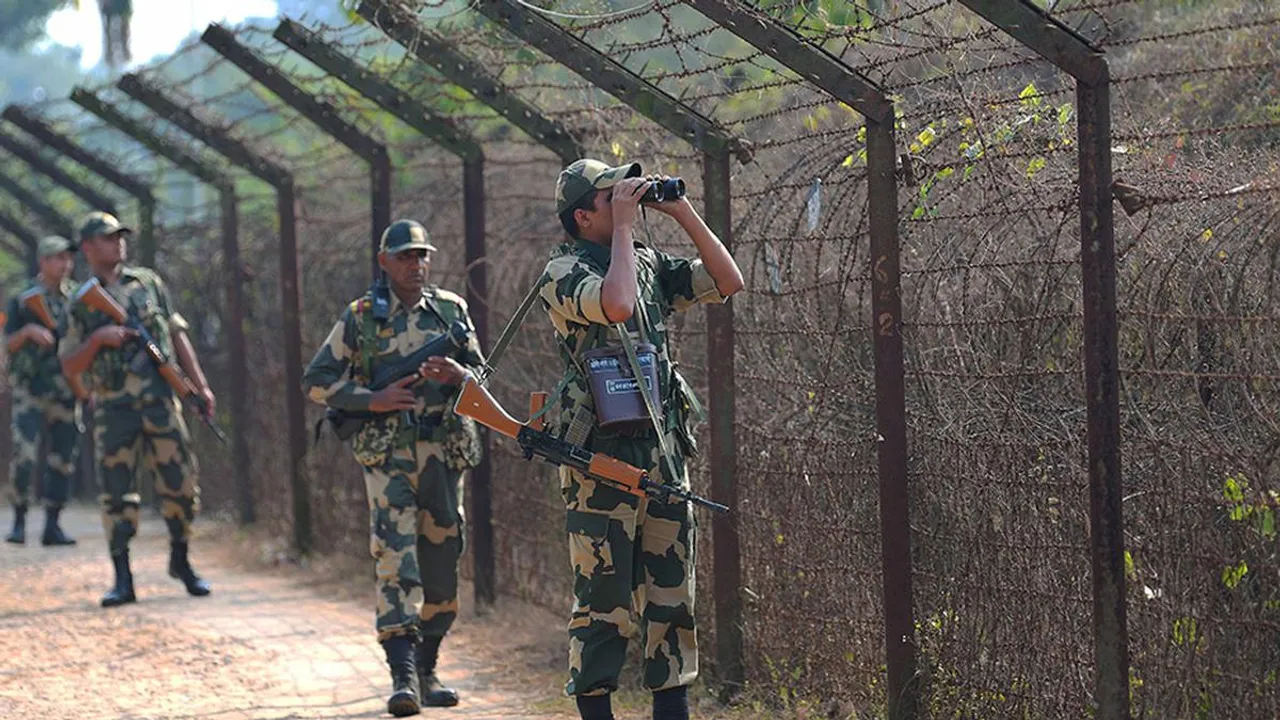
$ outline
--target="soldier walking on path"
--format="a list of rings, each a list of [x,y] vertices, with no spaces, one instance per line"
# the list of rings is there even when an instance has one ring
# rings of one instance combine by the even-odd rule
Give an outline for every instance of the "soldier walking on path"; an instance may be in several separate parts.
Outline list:
[[[198,468],[179,399],[139,341],[138,332],[115,322],[105,313],[78,302],[72,305],[70,327],[62,362],[64,374],[74,377],[86,372],[92,376],[95,393],[95,441],[99,456],[103,521],[115,574],[115,585],[100,600],[104,608],[136,601],[128,546],[138,527],[140,501],[137,472],[139,463],[145,461],[154,473],[163,517],[170,535],[169,575],[181,581],[191,596],[207,596],[212,588],[193,569],[188,558],[191,524],[198,508]],[[111,214],[94,212],[80,228],[80,248],[100,286],[148,332],[165,358],[176,358],[212,416],[216,402],[187,335],[188,323],[173,307],[167,286],[154,270],[125,264],[127,229]]]
[[[39,273],[24,292],[10,300],[6,315],[5,332],[9,357],[9,377],[12,390],[12,450],[9,499],[15,512],[13,531],[5,538],[10,543],[25,544],[25,525],[30,489],[39,461],[38,452],[42,445],[45,452],[42,493],[47,509],[41,544],[47,546],[75,545],[76,541],[65,534],[59,525],[59,515],[68,498],[71,478],[75,468],[79,435],[76,399],[60,369],[57,344],[65,331],[68,309],[76,287],[69,277],[74,263],[71,241],[51,235],[40,240],[37,247]],[[37,317],[22,299],[38,294],[49,314],[46,318]],[[44,324],[51,320],[55,327]]]
[[[308,366],[302,382],[311,399],[343,413],[365,413],[369,418],[351,438],[354,457],[362,466],[370,512],[371,552],[376,562],[376,631],[390,667],[393,686],[387,710],[397,716],[417,714],[421,706],[453,706],[459,701],[455,690],[442,686],[435,672],[440,645],[458,612],[457,571],[463,548],[463,472],[480,463],[480,438],[474,422],[451,412],[463,379],[485,362],[463,297],[426,283],[434,247],[419,222],[400,220],[383,232],[378,260],[385,280],[376,282],[366,294],[350,303]],[[371,390],[372,379],[399,365],[459,321],[466,325],[469,340],[451,356],[433,356],[405,370],[405,376],[384,389]]]

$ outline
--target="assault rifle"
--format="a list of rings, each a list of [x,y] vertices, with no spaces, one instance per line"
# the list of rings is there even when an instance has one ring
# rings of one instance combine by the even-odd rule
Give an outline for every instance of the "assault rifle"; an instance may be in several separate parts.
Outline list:
[[[191,403],[218,440],[225,445],[227,441],[226,436],[210,417],[207,403],[177,364],[165,356],[154,339],[136,316],[130,313],[112,296],[103,288],[98,278],[93,277],[77,291],[75,299],[90,308],[104,313],[116,323],[134,331],[143,348],[161,376],[171,387],[180,399]]]
[[[455,320],[448,330],[435,336],[420,348],[401,360],[376,372],[367,387],[372,391],[377,392],[408,376],[418,373],[421,366],[428,358],[436,356],[455,356],[466,347],[470,337],[470,332],[466,324]],[[346,411],[330,408],[325,412],[325,417],[340,440],[345,441],[358,432],[364,423],[386,413],[378,413],[371,411]],[[322,426],[317,423],[316,434],[317,440]]]
[[[537,425],[518,422],[502,408],[489,392],[472,378],[467,378],[454,408],[455,413],[469,417],[501,434],[514,439],[520,446],[527,460],[536,455],[553,464],[571,467],[595,479],[637,496],[649,496],[666,500],[672,496],[721,513],[728,513],[728,507],[669,484],[654,481],[649,478],[648,472],[606,455],[595,453],[557,438]]]
[[[54,335],[55,343],[61,339],[61,329],[55,321],[46,301],[42,290],[38,287],[34,287],[19,295],[19,301],[31,314]],[[65,377],[69,386],[77,400],[86,402],[89,398],[89,392],[85,387],[80,376],[68,376]]]

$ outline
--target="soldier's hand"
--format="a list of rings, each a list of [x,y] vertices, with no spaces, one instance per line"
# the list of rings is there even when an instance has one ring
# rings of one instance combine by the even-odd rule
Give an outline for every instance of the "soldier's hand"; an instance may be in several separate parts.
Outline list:
[[[30,324],[25,327],[28,340],[42,347],[50,347],[55,343],[55,339],[53,335],[48,329],[41,325],[34,324]]]
[[[196,393],[201,397],[205,404],[205,410],[204,414],[207,420],[213,420],[216,410],[216,398],[210,387],[204,387]]]
[[[626,225],[633,225],[640,199],[648,187],[650,181],[644,178],[626,178],[614,185],[611,197],[612,214],[615,227]]]
[[[430,380],[446,385],[458,385],[468,376],[469,371],[452,358],[440,356],[432,356],[420,366],[420,372],[422,376]]]
[[[135,331],[127,327],[115,325],[109,325],[98,329],[93,333],[93,337],[100,346],[115,348],[119,347],[137,335]]]
[[[414,409],[416,403],[414,393],[408,386],[420,378],[418,374],[412,374],[373,394],[369,404],[370,411],[380,413]]]

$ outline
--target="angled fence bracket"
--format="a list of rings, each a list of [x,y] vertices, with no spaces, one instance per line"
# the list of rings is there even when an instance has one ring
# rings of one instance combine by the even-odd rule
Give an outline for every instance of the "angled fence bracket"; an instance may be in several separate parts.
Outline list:
[[[359,15],[421,60],[438,71],[452,83],[465,90],[555,154],[566,164],[582,157],[584,152],[577,138],[562,124],[550,118],[508,89],[478,62],[456,50],[448,41],[422,26],[412,14],[384,0],[362,0],[357,11]]]
[[[216,24],[210,24],[201,37],[203,42],[273,93],[297,112],[307,118],[324,132],[343,144],[360,158],[369,162],[371,171],[371,252],[372,278],[379,275],[377,256],[381,233],[390,225],[391,203],[391,166],[389,156],[385,146],[341,118],[340,113],[330,104],[301,89],[256,52],[240,43],[231,32]]]
[[[31,209],[45,224],[48,230],[74,240],[74,230],[72,221],[33,192],[12,179],[7,175],[0,173],[0,189],[10,195],[23,206]]]
[[[23,243],[26,249],[20,251],[18,247],[10,245],[4,246],[18,258],[25,260],[30,274],[34,276],[38,271],[38,266],[36,261],[38,237],[34,231],[6,212],[0,210],[0,226]]]
[[[143,265],[153,266],[155,262],[155,247],[154,226],[155,202],[153,190],[149,185],[118,170],[113,164],[89,151],[18,106],[10,104],[1,115],[7,120],[47,147],[70,159],[123,190],[138,201],[139,219],[139,251]]]

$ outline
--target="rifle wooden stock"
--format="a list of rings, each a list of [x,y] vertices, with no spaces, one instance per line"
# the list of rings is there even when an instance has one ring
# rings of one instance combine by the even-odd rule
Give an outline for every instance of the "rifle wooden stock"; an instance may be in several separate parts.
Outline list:
[[[570,466],[599,480],[604,480],[638,496],[645,496],[644,482],[648,475],[645,471],[608,456],[590,452],[563,442],[542,430],[517,421],[504,410],[487,390],[472,378],[464,380],[463,388],[455,405],[455,412],[473,419],[477,422],[518,441],[529,457],[537,453],[552,463]]]
[[[549,393],[542,391],[531,392],[530,399],[530,420],[527,424],[534,429],[539,430],[545,429],[545,419],[537,414],[543,410],[548,400]]]
[[[55,339],[59,339],[61,335],[57,324],[50,310],[43,294],[38,288],[33,288],[20,296],[20,300],[24,307],[36,317],[38,321],[54,334]],[[80,375],[68,375],[64,373],[68,386],[72,391],[77,400],[85,401],[89,399],[89,393]]]
[[[645,471],[635,467],[609,456],[595,453],[591,458],[587,471],[589,475],[608,480],[627,489],[635,495],[644,495],[642,487],[647,475]]]
[[[57,324],[47,304],[43,295],[38,288],[33,288],[20,296],[21,303],[30,312],[48,329],[56,334],[58,330]]]
[[[464,381],[463,387],[455,406],[455,412],[473,419],[479,423],[513,439],[517,439],[520,429],[525,426],[516,420],[505,411],[485,388],[481,386],[470,377]]]
[[[97,278],[91,278],[78,293],[82,302],[92,309],[97,310],[107,315],[116,323],[122,325],[128,325],[128,311],[118,303],[101,285]]]

